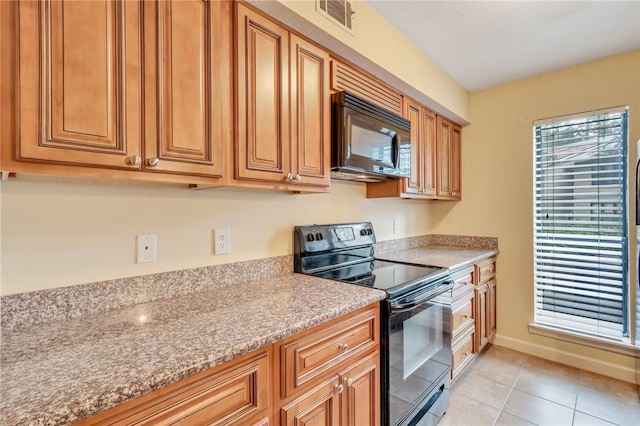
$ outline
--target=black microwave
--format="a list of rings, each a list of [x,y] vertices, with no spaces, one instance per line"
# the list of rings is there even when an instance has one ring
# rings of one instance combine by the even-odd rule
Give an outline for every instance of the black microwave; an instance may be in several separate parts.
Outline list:
[[[410,122],[404,118],[345,91],[332,94],[332,163],[331,178],[369,182],[375,182],[406,177],[410,177],[411,161]]]

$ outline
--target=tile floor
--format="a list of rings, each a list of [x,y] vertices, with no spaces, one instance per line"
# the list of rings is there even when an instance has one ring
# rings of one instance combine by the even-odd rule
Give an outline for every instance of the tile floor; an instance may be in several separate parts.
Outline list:
[[[453,384],[449,410],[437,426],[503,426],[507,425],[580,426],[640,425],[640,399],[635,385],[531,356],[498,346],[490,346],[478,357],[464,374]]]

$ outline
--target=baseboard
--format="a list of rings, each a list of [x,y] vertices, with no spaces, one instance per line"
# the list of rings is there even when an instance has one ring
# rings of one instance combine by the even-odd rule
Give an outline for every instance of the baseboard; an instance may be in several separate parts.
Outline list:
[[[557,349],[497,334],[493,343],[498,346],[506,347],[524,353],[578,368],[624,381],[640,385],[637,381],[636,372],[635,368],[631,368],[571,353]]]

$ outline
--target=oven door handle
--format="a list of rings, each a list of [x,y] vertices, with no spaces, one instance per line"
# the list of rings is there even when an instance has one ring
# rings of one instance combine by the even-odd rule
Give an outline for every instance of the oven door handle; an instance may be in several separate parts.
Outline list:
[[[416,308],[416,307],[433,298],[436,297],[449,290],[453,287],[453,283],[436,292],[431,293],[424,297],[417,299],[410,301],[412,302],[402,304],[398,303],[398,304],[391,303],[390,308],[391,312],[404,312],[409,311]]]

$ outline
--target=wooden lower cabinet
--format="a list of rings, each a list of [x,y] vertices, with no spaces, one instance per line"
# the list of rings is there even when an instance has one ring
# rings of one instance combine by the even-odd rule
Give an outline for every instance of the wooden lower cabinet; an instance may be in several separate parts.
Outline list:
[[[339,390],[341,385],[339,376],[335,375],[308,392],[300,396],[281,408],[280,424],[284,426],[304,426],[308,425],[319,426],[340,425],[340,394]]]
[[[376,426],[380,425],[381,402],[380,397],[380,358],[378,353],[375,353],[344,372],[340,376],[344,389],[341,403],[342,425],[361,426]]]
[[[276,346],[275,357],[280,356],[280,380],[275,384],[281,388],[274,393],[280,395],[279,416],[282,425],[311,425],[376,426],[380,424],[380,358],[379,354],[380,324],[379,304],[375,304],[287,339]]]
[[[495,334],[496,330],[496,281],[495,277],[496,269],[496,259],[493,257],[483,260],[474,266],[474,283],[476,286],[475,294],[477,306],[476,327],[475,352],[480,352]]]
[[[80,422],[79,425],[163,425],[174,424],[193,425],[228,425],[267,424],[272,403],[271,376],[272,346],[269,346],[183,380],[118,406]]]
[[[491,257],[452,273],[455,284],[452,290],[452,314],[451,318],[452,338],[452,370],[451,375],[452,381],[457,379],[478,353],[482,351],[495,334],[497,326],[496,305],[496,257]]]
[[[302,425],[378,426],[380,422],[380,360],[379,353],[380,305],[375,303],[210,369],[81,421],[77,425],[200,425],[233,426]],[[288,378],[298,378],[306,375],[309,379],[288,389],[285,383]],[[312,369],[296,368],[305,364],[312,365]]]

